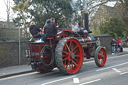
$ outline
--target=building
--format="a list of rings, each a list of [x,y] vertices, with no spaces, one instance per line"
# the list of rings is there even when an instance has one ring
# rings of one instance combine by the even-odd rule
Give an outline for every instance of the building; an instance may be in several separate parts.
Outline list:
[[[124,20],[122,18],[121,11],[118,10],[121,9],[121,5],[118,3],[116,3],[114,7],[107,6],[105,5],[101,5],[98,9],[95,15],[92,19],[90,23],[91,29],[95,29],[98,30],[100,25],[100,24],[104,22],[112,17],[116,17],[120,19],[120,20]]]

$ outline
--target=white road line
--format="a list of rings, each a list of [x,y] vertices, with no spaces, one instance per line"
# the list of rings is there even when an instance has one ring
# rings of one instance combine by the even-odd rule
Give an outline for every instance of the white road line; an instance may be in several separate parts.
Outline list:
[[[120,56],[118,56],[110,57],[106,59],[112,59],[122,57],[124,57],[128,54]],[[92,61],[87,61],[83,62],[83,64],[90,63],[94,62],[94,58]]]
[[[124,73],[120,73],[120,75],[127,74],[128,74],[128,72],[122,72]]]
[[[0,81],[3,80],[7,80],[8,79],[20,77],[29,75],[34,74],[39,72],[33,72],[31,73],[30,73],[19,75],[9,77],[0,79]]]
[[[109,59],[117,58],[121,57],[125,57],[127,55],[119,55],[121,56],[116,56],[108,58]]]
[[[79,83],[79,78],[73,78],[74,83]]]
[[[100,79],[96,79],[98,80],[94,80],[87,82],[80,84],[78,85],[85,85],[98,81],[102,80]]]
[[[95,62],[93,61],[95,60],[91,61],[83,62],[83,64]]]
[[[115,68],[112,68],[115,72],[120,73],[121,73],[121,71]]]
[[[101,69],[95,71],[100,71],[108,69],[119,66],[123,65],[128,64],[128,62],[127,62],[120,64],[108,67]]]
[[[73,76],[72,76],[60,79],[49,82],[41,84],[42,85],[46,85],[52,83],[53,83],[64,80],[74,77],[76,77],[76,75],[75,75]]]

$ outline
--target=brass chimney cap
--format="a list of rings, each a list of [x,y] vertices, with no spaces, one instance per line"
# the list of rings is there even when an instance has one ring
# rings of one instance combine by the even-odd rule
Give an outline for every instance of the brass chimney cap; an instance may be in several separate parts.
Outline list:
[[[80,12],[84,14],[89,13],[87,11],[83,10]]]

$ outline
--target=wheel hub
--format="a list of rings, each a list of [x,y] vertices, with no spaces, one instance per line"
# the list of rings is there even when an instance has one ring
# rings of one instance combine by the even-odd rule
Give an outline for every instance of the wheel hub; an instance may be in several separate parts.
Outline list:
[[[106,56],[102,55],[102,59]]]
[[[70,54],[71,59],[74,59],[75,58],[75,54],[73,53]]]

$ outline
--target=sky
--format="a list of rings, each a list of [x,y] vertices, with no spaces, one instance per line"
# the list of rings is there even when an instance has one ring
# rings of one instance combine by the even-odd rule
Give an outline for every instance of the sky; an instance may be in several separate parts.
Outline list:
[[[6,0],[0,0],[0,21],[6,21],[7,19],[7,17],[6,6],[4,2],[4,1],[8,1]],[[12,9],[11,11],[10,18],[12,18],[14,13],[13,13]],[[13,0],[10,0],[11,3],[11,7],[14,5]]]

